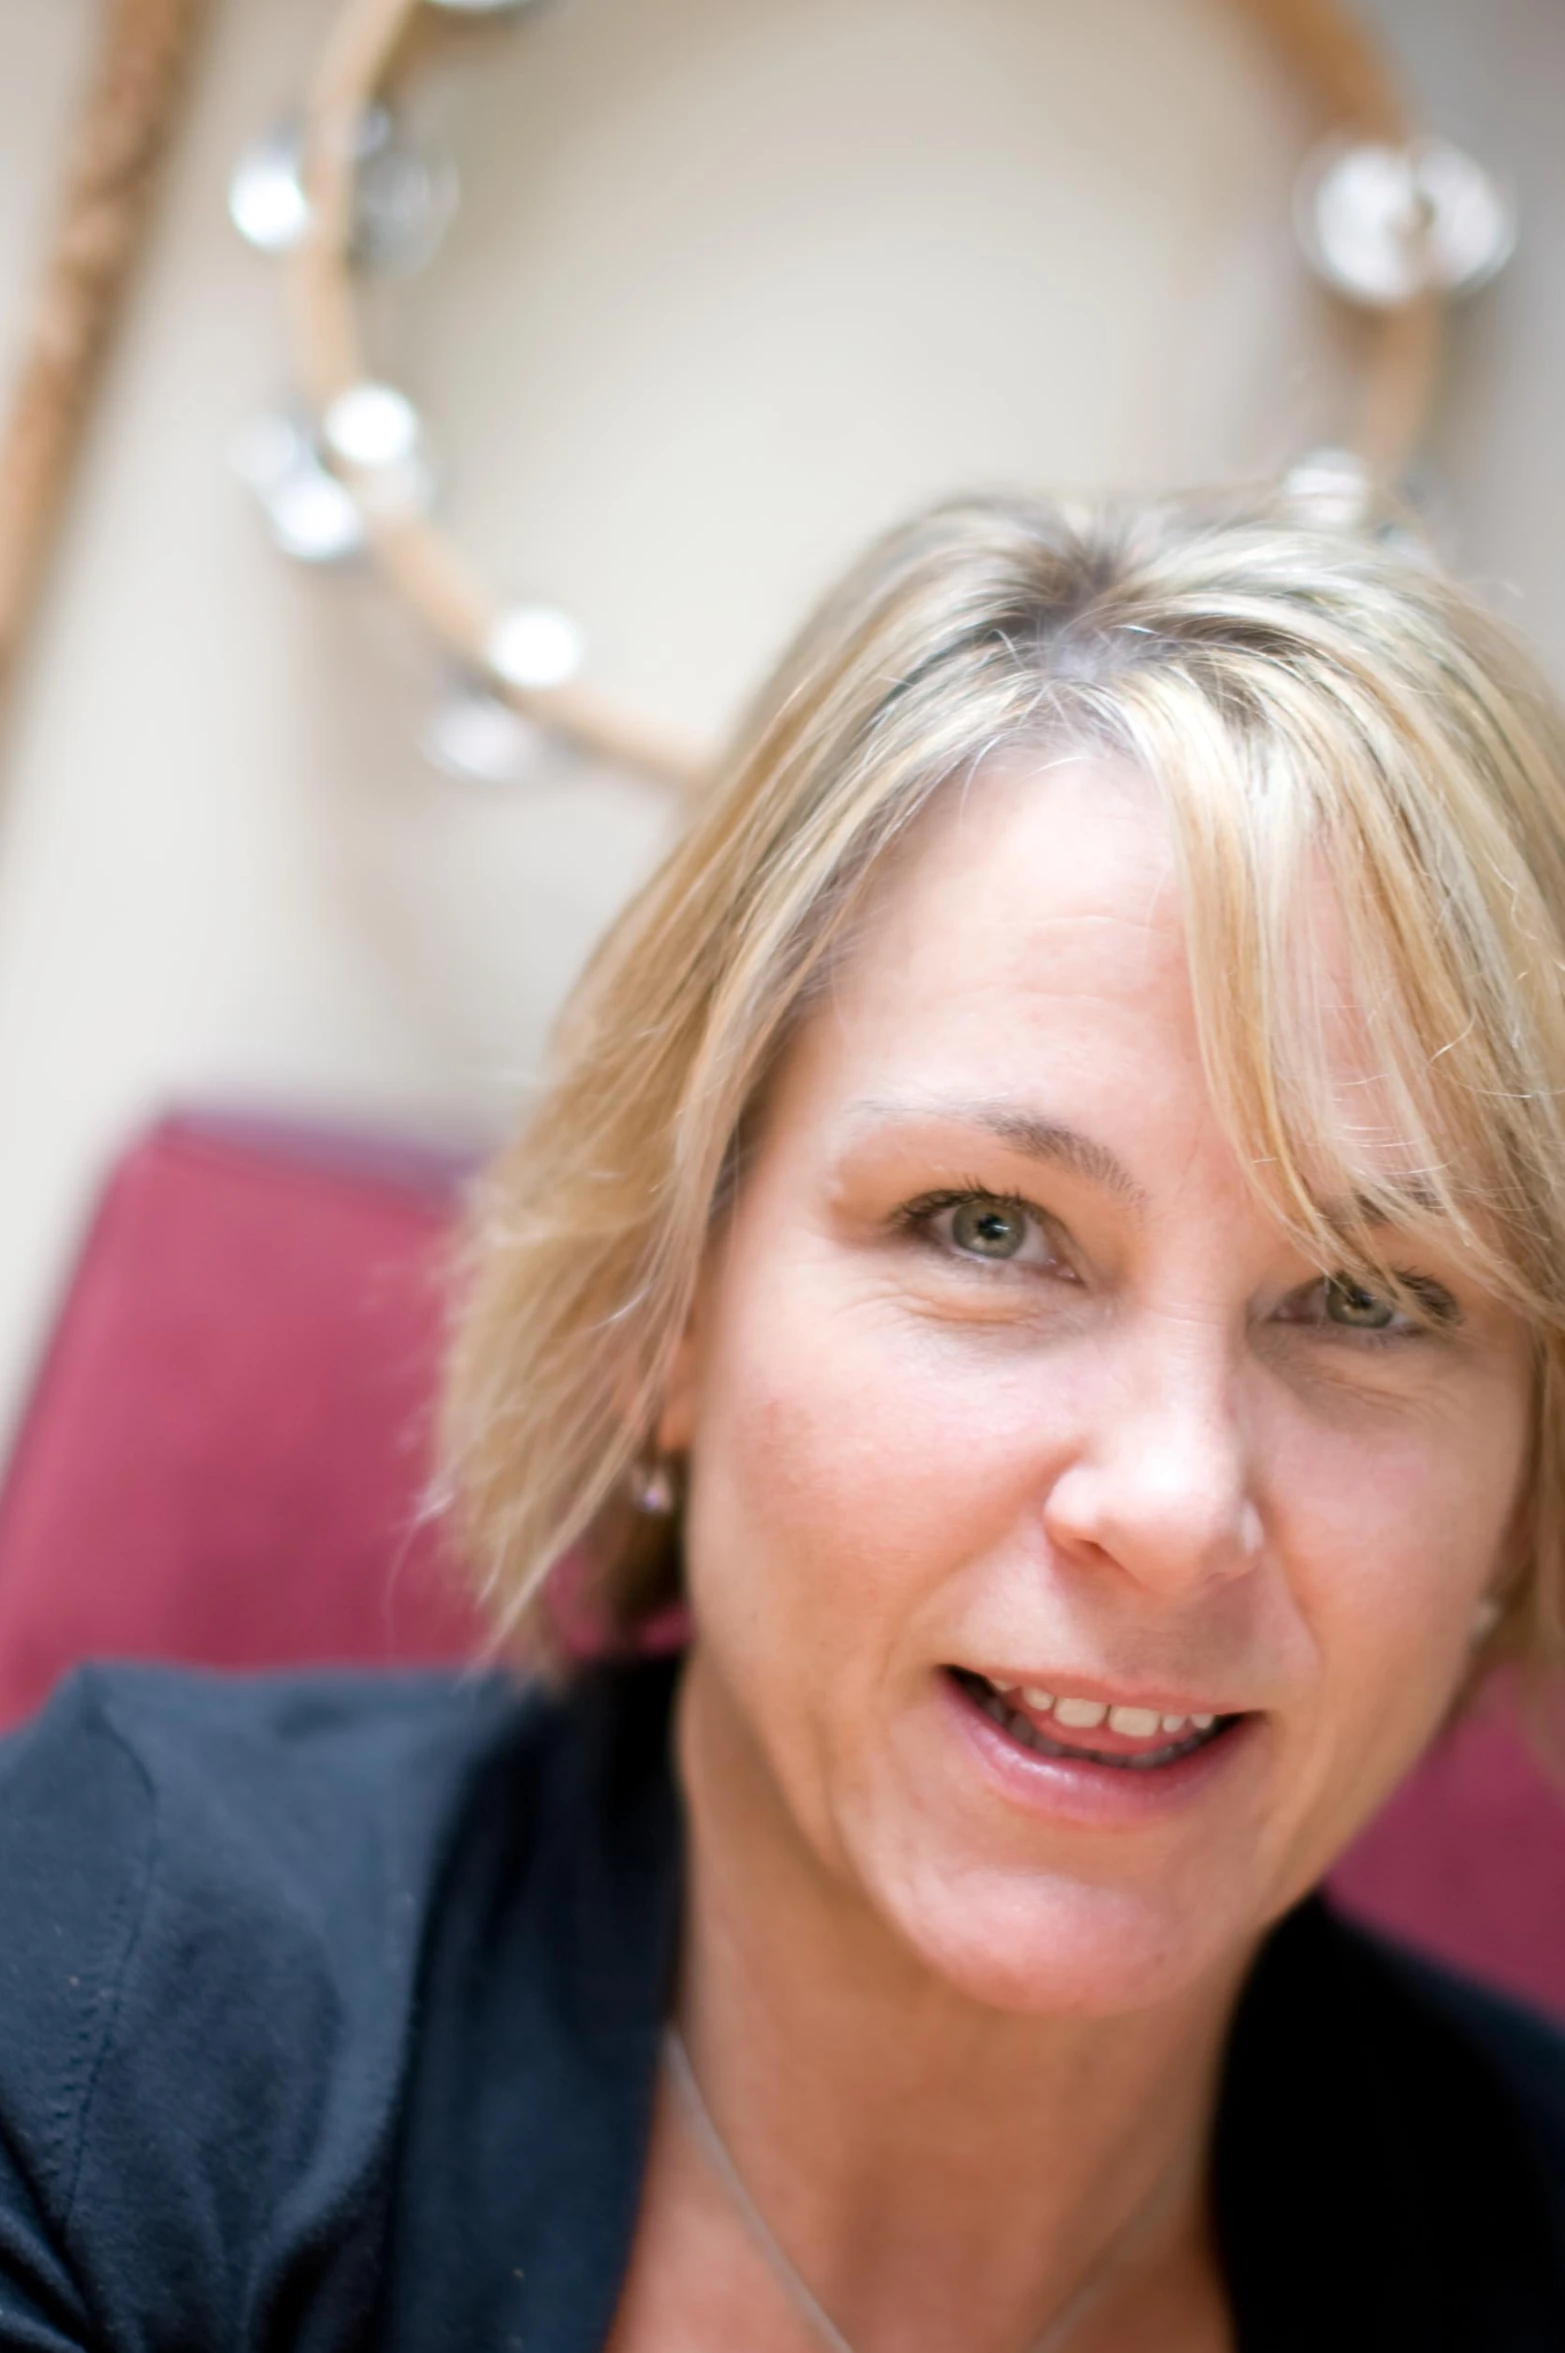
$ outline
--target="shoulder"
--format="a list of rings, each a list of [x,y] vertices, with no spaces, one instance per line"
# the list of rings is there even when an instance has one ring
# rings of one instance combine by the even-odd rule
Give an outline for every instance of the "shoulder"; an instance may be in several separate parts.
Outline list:
[[[324,1956],[377,1929],[381,1911],[405,1912],[421,1893],[470,1791],[500,1750],[524,1752],[542,1733],[546,1702],[497,1681],[428,1676],[313,1675],[229,1678],[134,1668],[86,1670],[75,1675],[36,1722],[0,1744],[0,1881],[29,1898],[0,1912],[0,1984],[25,1997],[31,1955],[67,1953],[111,1967],[114,1951],[134,1943],[144,1966],[188,1907],[200,1914],[199,1951],[208,1956],[235,1938],[274,1937],[310,1938]]]
[[[1531,2153],[1544,2186],[1565,2221],[1565,2027],[1528,2005],[1365,1930],[1343,1932],[1355,1936],[1370,1955],[1372,1967],[1416,2021],[1429,2047],[1445,2050],[1451,2062],[1510,2115]]]
[[[1319,2051],[1328,2044],[1358,2066],[1372,2059],[1389,2070],[1405,2063],[1448,2071],[1478,2094],[1518,2106],[1546,2138],[1556,2131],[1565,2137],[1565,2028],[1535,2009],[1376,1930],[1347,1918],[1317,1898],[1300,1906],[1274,1930],[1259,1958],[1245,2001],[1268,2044]]]
[[[1433,2343],[1474,2352],[1565,2344],[1565,2039],[1554,2025],[1516,2004],[1310,1902],[1288,1917],[1265,1945],[1246,1989],[1231,2040],[1218,2135],[1219,2212],[1229,2265],[1256,2342],[1331,2342],[1331,2318],[1351,2291],[1369,2341]],[[1285,2335],[1276,2307],[1278,2279],[1291,2281],[1296,2335]]]
[[[393,2123],[424,1939],[449,1857],[487,1781],[526,1784],[547,1746],[553,1702],[496,1680],[332,1676],[220,1679],[152,1670],[91,1670],[75,1677],[36,1723],[0,1746],[0,2302],[46,2293],[51,2272],[69,2276],[99,2312],[139,2302],[146,2341],[240,2340],[234,2298],[260,2293],[252,2266],[263,2235],[277,2241],[266,2294],[286,2293],[288,2218],[319,2261],[321,2215],[338,2212],[337,2253],[349,2270],[357,2223],[368,2229]]]

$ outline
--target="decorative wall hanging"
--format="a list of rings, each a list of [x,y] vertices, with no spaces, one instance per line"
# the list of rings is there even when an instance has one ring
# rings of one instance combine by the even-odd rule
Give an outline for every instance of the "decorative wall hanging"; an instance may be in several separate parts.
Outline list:
[[[0,684],[8,674],[47,562],[113,325],[123,302],[150,215],[158,175],[208,0],[105,0],[95,72],[71,142],[62,206],[35,296],[0,448]]]
[[[280,256],[286,272],[298,405],[253,427],[235,454],[281,549],[299,559],[322,562],[367,551],[468,681],[436,721],[431,749],[442,764],[478,777],[511,774],[526,731],[544,727],[594,758],[683,788],[701,773],[695,756],[584,687],[585,636],[571,616],[548,605],[501,606],[432,516],[433,478],[421,416],[401,389],[375,379],[366,364],[358,288],[369,273],[417,267],[434,253],[455,201],[455,163],[413,138],[399,100],[459,18],[510,18],[517,39],[549,0],[347,0],[296,120],[271,133],[242,159],[229,192],[234,223],[252,244]],[[1337,0],[1242,0],[1307,103],[1317,138],[1298,182],[1294,221],[1307,260],[1326,288],[1361,316],[1354,404],[1329,430],[1329,445],[1303,456],[1293,478],[1299,493],[1351,511],[1402,473],[1415,450],[1438,367],[1441,307],[1502,267],[1515,238],[1510,194],[1459,149],[1416,136],[1388,68],[1367,32]]]

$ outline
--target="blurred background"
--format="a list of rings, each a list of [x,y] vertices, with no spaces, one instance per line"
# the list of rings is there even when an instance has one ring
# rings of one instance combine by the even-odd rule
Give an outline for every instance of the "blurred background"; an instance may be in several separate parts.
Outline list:
[[[812,596],[868,535],[918,499],[977,484],[1120,489],[1247,476],[1286,465],[1332,433],[1354,346],[1294,236],[1294,188],[1314,131],[1256,13],[1219,0],[580,0],[492,24],[421,92],[420,130],[455,159],[461,195],[437,248],[367,291],[374,367],[417,401],[438,464],[442,521],[499,592],[576,616],[594,689],[698,747],[714,743]],[[195,48],[148,235],[95,403],[59,537],[0,710],[0,1452],[14,1427],[94,1192],[125,1139],[171,1101],[264,1108],[481,1143],[524,1104],[554,1011],[597,932],[659,851],[675,815],[667,789],[594,763],[543,760],[500,778],[448,773],[425,750],[450,680],[427,635],[366,564],[304,565],[278,553],[232,453],[295,382],[278,265],[235,234],[227,193],[237,157],[297,102],[341,9],[336,0],[214,0]],[[1361,0],[1411,115],[1515,186],[1521,239],[1496,279],[1455,310],[1414,484],[1447,548],[1565,677],[1565,472],[1558,447],[1565,368],[1565,6],[1533,0]],[[100,0],[0,0],[0,395],[20,361],[69,143],[104,24]]]

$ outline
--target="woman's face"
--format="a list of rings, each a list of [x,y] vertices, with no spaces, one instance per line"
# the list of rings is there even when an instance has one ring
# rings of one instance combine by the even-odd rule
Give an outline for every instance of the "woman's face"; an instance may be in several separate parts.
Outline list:
[[[1313,1883],[1427,1742],[1463,1673],[1479,1601],[1504,1567],[1527,1451],[1531,1360],[1523,1331],[1450,1259],[1387,1245],[1437,1311],[1433,1330],[1309,1264],[1260,1209],[1216,1121],[1200,1068],[1170,840],[1152,795],[1132,778],[1072,765],[994,770],[931,817],[916,855],[885,882],[834,988],[784,1060],[733,1219],[715,1249],[664,1417],[663,1443],[690,1453],[686,1562],[699,1635],[692,1680],[767,1817],[851,1903],[867,1903],[935,1973],[983,2001],[1021,2009],[1126,2010],[1231,1966],[1257,1932]],[[1343,1086],[1373,1084],[1344,1053]]]

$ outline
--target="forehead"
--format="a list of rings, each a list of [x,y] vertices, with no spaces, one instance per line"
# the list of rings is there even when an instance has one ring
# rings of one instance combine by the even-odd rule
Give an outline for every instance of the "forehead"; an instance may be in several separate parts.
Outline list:
[[[1129,765],[1093,758],[1011,754],[947,789],[873,883],[825,997],[806,1022],[772,1092],[772,1111],[835,1122],[871,1106],[929,1098],[1008,1100],[1090,1125],[1125,1153],[1157,1120],[1180,1122],[1179,1139],[1165,1125],[1163,1144],[1219,1143],[1199,1038],[1174,829],[1159,790]],[[1362,1142],[1381,1126],[1392,1154],[1390,1113],[1354,1003],[1329,889],[1323,879],[1309,884],[1312,994],[1333,1033],[1330,1060],[1339,1107]]]
[[[828,1023],[841,1059],[977,1063],[997,1082],[1012,1064],[1019,1083],[1040,1046],[1104,1033],[1179,1035],[1182,1055],[1193,1046],[1193,1019],[1177,867],[1170,830],[1154,791],[1131,771],[1081,759],[1013,759],[992,764],[944,794],[873,886],[834,977]]]

